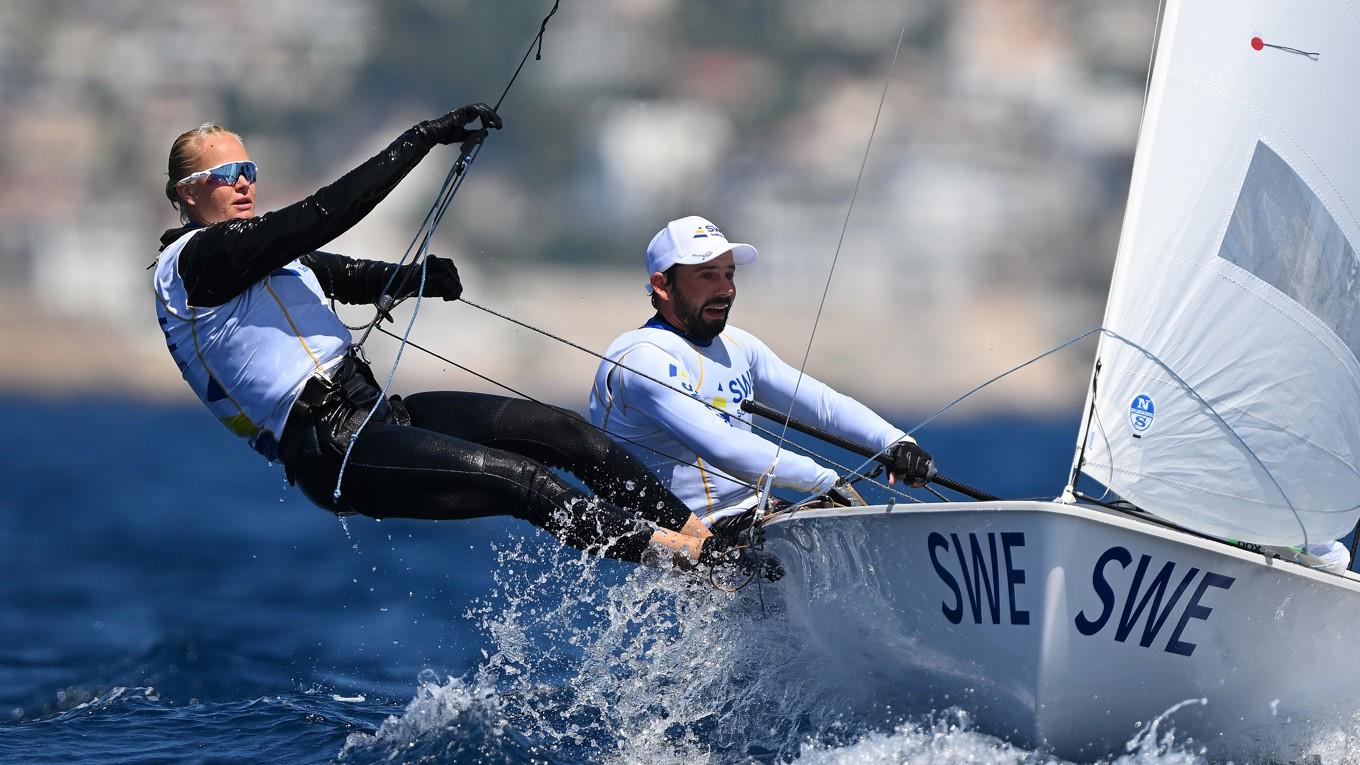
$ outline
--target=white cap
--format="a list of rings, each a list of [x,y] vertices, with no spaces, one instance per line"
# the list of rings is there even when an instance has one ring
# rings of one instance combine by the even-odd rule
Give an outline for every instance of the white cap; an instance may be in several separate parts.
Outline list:
[[[653,237],[647,248],[647,271],[649,279],[646,289],[649,294],[652,290],[650,280],[650,274],[667,271],[674,264],[691,265],[702,264],[731,251],[735,265],[745,265],[754,262],[757,257],[757,250],[749,244],[729,242],[720,229],[707,219],[697,216],[688,216],[670,222]]]

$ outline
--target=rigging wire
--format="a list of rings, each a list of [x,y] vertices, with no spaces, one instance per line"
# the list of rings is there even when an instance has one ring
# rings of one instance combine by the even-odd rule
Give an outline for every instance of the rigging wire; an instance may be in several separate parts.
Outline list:
[[[374,316],[357,343],[352,344],[350,349],[363,359],[363,346],[374,328],[385,318],[390,318],[390,308],[395,302],[392,297],[398,275],[402,275],[396,294],[410,279],[410,272],[403,273],[402,268],[417,240],[420,244],[411,263],[420,265],[419,285],[415,293],[415,308],[400,341],[400,345],[380,393],[361,426],[351,436],[342,459],[333,496],[335,502],[340,500],[343,476],[359,434],[384,402],[418,315],[423,295],[429,246],[435,232],[464,181],[468,170],[480,151],[487,126],[483,123],[481,131],[463,142],[459,156],[449,171],[431,208],[398,265],[389,277],[376,306]],[[559,9],[561,0],[555,0],[552,7],[542,21],[538,31],[492,109],[498,111],[526,63],[530,53],[537,49],[536,60],[541,60],[543,39],[549,22]]]
[[[1151,76],[1153,66],[1159,44],[1159,38],[1165,3],[1159,1],[1155,17],[1152,43],[1149,48],[1150,52],[1145,77],[1145,88],[1142,106],[1140,112],[1139,129],[1137,138],[1141,136],[1142,127],[1150,94]]]
[[[871,148],[879,123],[891,80],[905,35],[908,21],[904,19],[888,71],[885,77],[882,91],[861,162],[832,261],[814,319],[789,406],[776,448],[774,461],[768,471],[772,477],[788,434],[788,420],[792,415],[792,409],[802,382],[818,327],[829,293],[830,286],[846,236],[854,207],[865,172]],[[757,523],[763,516],[769,489],[758,506]]]
[[[1022,369],[1072,345],[1094,334],[1102,332],[1104,328],[1098,327],[1087,331],[995,376],[960,396],[909,430],[908,434],[914,433],[944,414],[961,402],[996,382]]]
[[[908,435],[913,434],[967,399],[1007,377],[1047,357],[1065,349],[1094,334],[1104,332],[1103,328],[1097,327],[1070,339],[996,375],[966,392],[909,430]],[[872,457],[867,458],[855,468],[854,473],[861,473],[887,451],[886,447],[880,450]],[[926,490],[943,500],[949,501],[927,485]],[[879,485],[885,485],[881,482],[874,481]]]
[[[459,156],[450,168],[431,208],[397,265],[404,265],[416,243],[421,243],[411,263],[422,263],[428,256],[429,245],[435,232],[464,181],[466,173],[478,155],[483,144],[483,135],[475,135],[463,143]],[[492,108],[498,112],[528,60],[529,54],[536,51],[535,60],[542,60],[542,46],[548,23],[559,9],[561,0],[554,0],[554,4],[543,19],[537,32]],[[391,295],[400,292],[410,278],[409,272],[403,276],[400,284],[393,288],[401,270],[394,269],[383,289],[383,300],[392,301]],[[384,318],[390,318],[388,311],[392,303],[383,306],[381,299],[374,316],[361,338],[355,345],[361,348],[374,326]],[[417,307],[422,299],[424,274],[422,270],[422,288],[415,293]]]
[[[612,365],[616,369],[621,369],[678,394],[687,396],[689,395],[674,388],[666,382],[621,362],[601,354],[587,347],[503,313],[460,297],[461,302],[496,317],[539,334]],[[698,397],[697,401],[716,413],[737,419],[757,431],[772,436],[778,435],[776,432],[759,424],[754,417],[746,418],[738,414],[732,413]],[[826,461],[839,468],[864,478],[870,477],[860,469],[852,470],[831,460],[821,457]],[[914,497],[896,490],[884,483],[875,481],[878,485],[905,498],[915,500]],[[809,454],[816,454],[811,450],[792,443],[792,447]],[[667,457],[683,464],[699,467],[672,457]],[[749,488],[758,489],[758,487],[749,483],[741,482]],[[500,385],[491,379],[487,381]]]
[[[547,407],[551,405],[498,380],[474,370],[413,341],[407,340],[406,345],[526,400]],[[523,327],[530,329],[644,378],[670,390],[675,390],[665,383],[616,361],[607,358],[589,349],[503,314],[482,308],[492,314]],[[839,463],[798,444],[791,442],[790,447],[815,456],[848,474],[858,476],[852,480],[868,479],[880,487],[909,501],[920,502],[919,499],[885,484],[862,472],[862,468],[853,468]],[[615,439],[626,441],[677,464],[702,469],[699,465],[628,438],[587,421],[590,426]],[[725,476],[730,480],[752,490],[758,490],[759,486],[732,476]],[[773,436],[775,432],[750,420],[752,428]],[[379,325],[378,332],[400,340],[398,335]],[[702,402],[716,411],[726,413],[710,403]]]

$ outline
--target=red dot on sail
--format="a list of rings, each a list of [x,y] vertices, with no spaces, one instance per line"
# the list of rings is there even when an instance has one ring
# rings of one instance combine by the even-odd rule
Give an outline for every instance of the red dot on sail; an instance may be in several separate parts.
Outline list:
[[[1252,48],[1258,51],[1263,50],[1264,44],[1262,38],[1258,37],[1254,37],[1250,40]]]

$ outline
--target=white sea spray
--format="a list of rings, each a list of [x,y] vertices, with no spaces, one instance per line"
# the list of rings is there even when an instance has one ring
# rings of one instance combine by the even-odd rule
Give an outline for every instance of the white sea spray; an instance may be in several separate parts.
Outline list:
[[[1060,762],[1042,754],[1017,748],[999,739],[972,730],[968,727],[967,716],[955,710],[923,724],[901,724],[890,732],[869,732],[852,744],[836,748],[817,743],[806,744],[797,760],[798,765],[857,765],[873,763],[956,763],[1000,765],[1044,765]]]
[[[507,748],[501,740],[508,733],[500,699],[493,689],[450,677],[442,678],[427,668],[420,673],[415,695],[400,714],[387,717],[374,733],[350,733],[336,760],[342,762],[392,761],[400,755],[402,762],[458,761],[458,756],[471,752],[483,753],[503,751]]]
[[[519,544],[501,551],[494,595],[472,612],[495,649],[483,667],[478,680],[516,698],[516,727],[544,745],[569,747],[592,760],[608,762],[704,762],[749,751],[788,751],[797,746],[801,727],[820,712],[814,700],[782,671],[797,651],[789,648],[776,593],[769,585],[751,585],[736,594],[719,591],[702,575],[662,565],[630,570],[572,550],[551,551],[549,565],[532,558],[539,552]]]
[[[514,737],[521,751],[535,751],[573,762],[681,764],[771,762],[818,765],[880,763],[1059,763],[1045,751],[1020,748],[973,728],[967,714],[953,707],[903,720],[869,719],[833,703],[815,654],[804,652],[785,617],[779,586],[755,582],[735,594],[714,589],[704,576],[665,565],[635,568],[547,542],[545,537],[511,541],[498,547],[493,590],[465,614],[485,633],[484,662],[468,677],[440,682],[425,673],[415,698],[403,713],[390,719],[371,737],[353,736],[345,751],[382,740],[395,748],[437,736],[474,736],[498,748],[498,736]],[[1203,700],[1192,698],[1131,731],[1122,755],[1102,761],[1111,765],[1186,765],[1208,761],[1202,743],[1176,736],[1175,712]],[[1339,733],[1316,743],[1309,751],[1342,754],[1354,750],[1353,738]]]

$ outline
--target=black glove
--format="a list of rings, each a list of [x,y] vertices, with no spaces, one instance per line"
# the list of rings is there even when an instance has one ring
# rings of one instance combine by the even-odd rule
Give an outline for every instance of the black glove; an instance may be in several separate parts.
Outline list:
[[[779,581],[785,574],[783,567],[773,555],[746,545],[741,545],[726,537],[715,534],[705,539],[700,551],[699,562],[718,568],[729,568],[747,576],[761,575],[769,582]]]
[[[891,475],[914,486],[922,486],[936,475],[931,456],[914,442],[902,441],[893,445],[888,452],[886,465]]]
[[[424,135],[438,143],[445,145],[462,142],[473,136],[485,137],[489,128],[500,129],[503,125],[502,120],[491,107],[483,103],[474,103],[454,110],[438,118],[420,123],[418,127]],[[467,125],[479,119],[482,127],[475,130],[468,130]]]
[[[461,296],[463,289],[456,266],[452,260],[434,255],[428,255],[426,259],[426,269],[424,290],[422,294],[426,297],[439,297],[446,301],[455,301]]]
[[[451,259],[439,257],[431,254],[426,257],[424,290],[421,294],[425,297],[440,297],[447,301],[457,300],[461,295],[463,290],[456,266]],[[412,263],[401,267],[403,273],[398,278],[399,291],[396,297],[404,299],[415,295],[421,283],[421,265]]]

